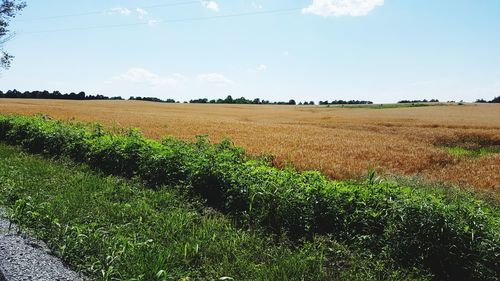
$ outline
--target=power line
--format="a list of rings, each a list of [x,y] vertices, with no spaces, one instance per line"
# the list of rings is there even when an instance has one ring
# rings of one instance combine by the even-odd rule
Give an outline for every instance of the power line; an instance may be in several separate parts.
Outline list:
[[[112,13],[114,9],[109,9],[105,10],[97,11],[92,11],[79,13],[60,15],[58,15],[43,17],[27,19],[19,19],[15,21],[19,22],[27,22],[36,21],[47,20],[63,18],[84,16],[101,14],[108,13]],[[201,3],[198,1],[185,1],[183,2],[179,2],[164,4],[159,4],[147,6],[142,6],[139,8],[147,9],[165,7],[169,7],[185,5],[189,5],[197,3]]]
[[[230,14],[217,16],[197,17],[185,18],[166,20],[160,20],[155,23],[174,23],[194,21],[212,20],[219,19],[241,17],[247,16],[264,15],[276,14],[293,12],[298,11],[303,9],[301,8],[291,8],[287,9],[281,9],[265,11]],[[64,28],[59,29],[45,30],[29,32],[22,32],[17,35],[48,33],[59,32],[84,30],[99,29],[112,28],[127,27],[147,25],[150,25],[150,22],[138,22],[136,23],[120,24],[108,25],[90,26],[86,27]]]
[[[175,19],[162,21],[162,22],[173,23],[177,22],[194,21],[206,20],[217,19],[245,16],[262,15],[275,14],[291,12],[302,10],[302,8],[290,8],[288,9],[281,9],[265,11],[255,12],[251,12],[235,14],[230,14],[217,16],[203,17],[196,17],[180,19]]]
[[[138,26],[147,25],[150,23],[146,22],[140,22],[138,23],[121,24],[109,25],[92,26],[86,27],[80,27],[63,29],[59,29],[45,30],[30,32],[20,32],[16,35],[27,35],[31,34],[50,33],[58,32],[71,31],[88,30],[95,29],[112,28],[125,27]]]

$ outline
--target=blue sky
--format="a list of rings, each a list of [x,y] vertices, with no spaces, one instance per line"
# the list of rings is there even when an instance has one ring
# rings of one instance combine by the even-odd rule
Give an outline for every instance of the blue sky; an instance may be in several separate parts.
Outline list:
[[[0,89],[80,91],[111,96],[152,96],[185,100],[202,97],[215,98],[226,96],[283,100],[293,98],[299,101],[308,100],[361,99],[379,102],[392,102],[404,99],[474,100],[478,98],[490,99],[500,94],[500,1],[496,0],[425,0],[267,0],[225,0],[203,1],[175,0],[41,1],[27,0],[28,6],[11,24],[17,36],[4,46],[15,58],[11,68],[0,73]]]

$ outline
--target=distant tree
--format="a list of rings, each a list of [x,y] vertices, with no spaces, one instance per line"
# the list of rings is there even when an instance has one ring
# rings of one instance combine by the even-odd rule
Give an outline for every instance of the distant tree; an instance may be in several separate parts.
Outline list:
[[[494,98],[490,101],[488,102],[490,103],[500,103],[500,96]]]
[[[132,96],[128,99],[131,100],[146,101],[153,102],[170,103],[175,103],[177,102],[173,99],[169,99],[171,98],[164,100],[154,97],[142,97],[138,96],[136,97]],[[112,98],[110,99],[114,99],[116,98]],[[119,98],[121,98],[120,96]]]
[[[288,103],[288,104],[292,105],[296,105],[296,101],[294,99],[290,99]]]
[[[200,103],[204,104],[208,103],[208,99],[207,98],[203,98],[201,99],[194,99],[189,101],[189,103]]]
[[[233,99],[231,95],[228,95],[225,100],[225,104],[226,103],[230,104],[233,103]]]
[[[6,42],[13,37],[13,34],[9,31],[8,27],[11,19],[15,17],[17,13],[21,11],[26,5],[26,3],[21,1],[13,0],[1,0],[0,5],[0,69],[6,69],[10,66],[13,56],[6,52],[3,47]]]
[[[483,99],[478,99],[474,102],[477,103],[487,103],[487,101]]]

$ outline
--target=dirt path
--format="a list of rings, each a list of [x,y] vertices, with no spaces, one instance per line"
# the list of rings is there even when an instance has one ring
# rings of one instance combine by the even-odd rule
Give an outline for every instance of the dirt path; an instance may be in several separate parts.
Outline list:
[[[0,281],[25,281],[29,280],[46,281],[57,281],[84,280],[81,276],[65,267],[61,261],[52,255],[46,245],[40,241],[22,234],[18,235],[16,226],[12,225],[9,232],[9,221],[4,218],[2,210],[0,208]]]

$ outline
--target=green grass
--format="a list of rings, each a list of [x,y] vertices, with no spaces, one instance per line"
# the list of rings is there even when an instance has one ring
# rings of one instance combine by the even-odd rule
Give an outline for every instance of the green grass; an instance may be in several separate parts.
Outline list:
[[[500,146],[486,147],[475,149],[471,149],[459,146],[454,146],[456,147],[451,147],[447,148],[449,153],[450,154],[454,156],[461,157],[465,157],[476,158],[485,156],[493,154],[500,153]]]
[[[136,182],[97,174],[84,165],[78,165],[68,161],[43,159],[42,157],[29,155],[15,148],[0,144],[0,204],[7,208],[11,219],[19,224],[23,229],[44,240],[56,255],[60,257],[73,268],[80,271],[93,280],[218,280],[223,277],[231,277],[235,280],[426,280],[426,277],[395,269],[390,261],[361,256],[342,245],[321,237],[294,245],[286,239],[250,230],[242,230],[235,227],[227,217],[188,199],[176,189],[166,187],[155,190],[147,188]]]

